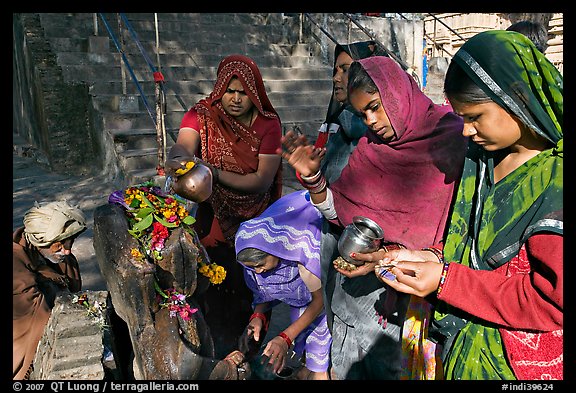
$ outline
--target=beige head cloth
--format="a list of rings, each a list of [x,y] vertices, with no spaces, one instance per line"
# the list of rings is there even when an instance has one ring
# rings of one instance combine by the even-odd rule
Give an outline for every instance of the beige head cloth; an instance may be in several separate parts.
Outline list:
[[[71,206],[65,201],[55,201],[57,202],[40,203],[36,202],[34,207],[28,210],[24,216],[24,235],[27,241],[37,247],[44,247],[49,246],[54,242],[63,240],[83,231],[86,229],[86,220],[84,214],[79,208]]]

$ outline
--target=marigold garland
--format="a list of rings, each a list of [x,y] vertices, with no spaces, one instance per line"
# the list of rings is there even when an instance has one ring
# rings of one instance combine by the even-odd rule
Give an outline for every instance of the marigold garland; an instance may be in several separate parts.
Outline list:
[[[137,239],[140,247],[131,249],[131,255],[138,260],[149,258],[154,262],[162,260],[162,253],[166,241],[174,229],[180,227],[192,234],[195,218],[189,215],[184,205],[177,196],[166,193],[152,182],[145,182],[140,184],[116,191],[109,196],[109,203],[115,203],[123,206],[129,223],[129,233]],[[210,283],[214,285],[222,283],[226,276],[225,268],[214,263],[207,264],[198,259],[198,271],[209,279]],[[159,293],[164,294],[169,297],[173,295],[177,297],[173,304],[180,304],[180,308],[177,312],[181,315],[194,314],[184,303],[178,303],[181,299],[177,296],[183,296],[173,289],[163,290],[158,287]],[[165,301],[160,304],[170,308],[170,303]]]

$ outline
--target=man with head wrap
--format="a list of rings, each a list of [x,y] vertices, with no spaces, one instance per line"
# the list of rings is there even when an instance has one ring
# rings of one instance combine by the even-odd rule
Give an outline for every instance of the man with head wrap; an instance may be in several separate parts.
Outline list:
[[[81,281],[78,263],[71,250],[75,238],[86,229],[86,220],[81,210],[70,205],[65,200],[47,203],[37,204],[26,212],[23,220],[24,226],[17,229],[13,234],[13,379],[28,379],[30,374],[37,347],[49,318],[57,293],[64,290],[75,292],[81,290]]]

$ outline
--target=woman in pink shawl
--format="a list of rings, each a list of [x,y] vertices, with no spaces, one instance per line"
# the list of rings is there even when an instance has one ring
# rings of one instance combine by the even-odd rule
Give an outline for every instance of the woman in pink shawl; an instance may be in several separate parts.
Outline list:
[[[377,222],[384,230],[383,247],[430,248],[442,240],[454,190],[461,173],[466,146],[466,138],[461,135],[462,120],[452,112],[450,107],[437,105],[421,92],[414,80],[391,59],[386,57],[373,57],[355,61],[350,67],[348,87],[350,102],[371,130],[361,139],[335,184],[327,184],[319,170],[324,151],[311,146],[304,136],[287,133],[283,140],[284,151],[282,155],[303,177],[312,196],[312,202],[330,223],[330,231],[322,231],[322,279],[325,292],[327,313],[333,337],[332,356],[332,378],[337,379],[435,379],[434,343],[427,340],[426,331],[431,305],[424,300],[412,299],[382,284],[372,273],[376,263],[368,263],[352,271],[332,266],[338,255],[337,242],[343,227],[351,223],[354,216],[365,216]]]

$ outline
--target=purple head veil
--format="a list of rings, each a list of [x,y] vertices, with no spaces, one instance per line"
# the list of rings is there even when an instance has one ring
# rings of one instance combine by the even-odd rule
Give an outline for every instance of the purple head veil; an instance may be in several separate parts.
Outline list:
[[[304,265],[304,267],[318,277],[320,277],[320,246],[322,215],[310,202],[310,197],[308,191],[296,191],[279,199],[264,211],[260,216],[243,222],[237,231],[235,243],[237,254],[245,248],[255,248],[287,261],[293,261]]]

